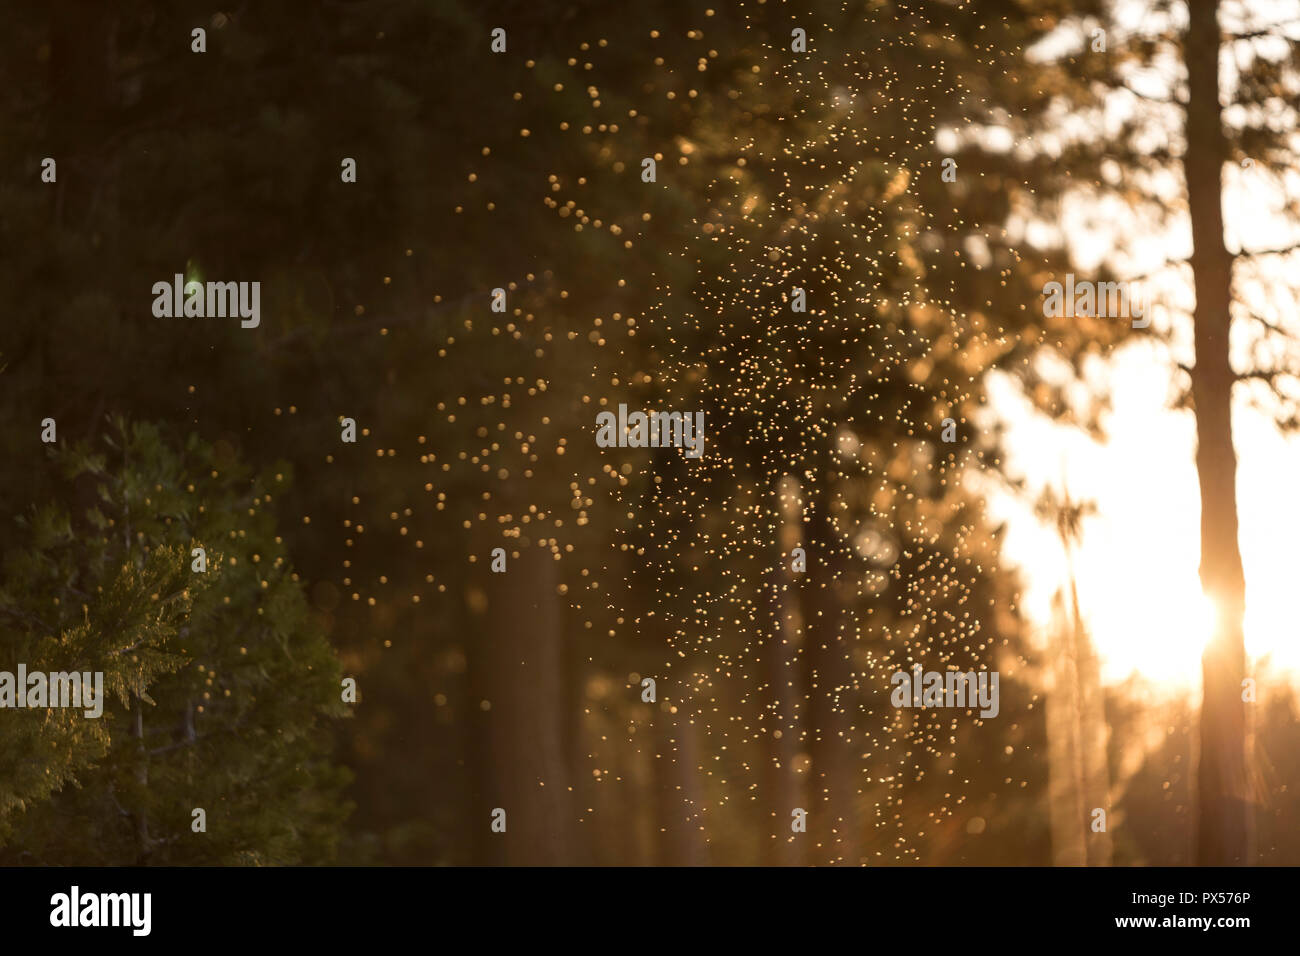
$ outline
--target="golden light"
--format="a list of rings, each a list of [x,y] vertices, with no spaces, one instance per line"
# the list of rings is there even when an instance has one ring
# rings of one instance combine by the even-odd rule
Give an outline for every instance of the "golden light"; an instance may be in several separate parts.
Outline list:
[[[1096,514],[1084,519],[1081,539],[1074,547],[1073,564],[1082,615],[1101,660],[1103,682],[1116,683],[1136,672],[1156,685],[1181,693],[1200,687],[1202,652],[1216,630],[1218,610],[1202,591],[1198,573],[1200,500],[1194,464],[1195,437],[1190,416],[1167,410],[1165,385],[1151,353],[1136,347],[1115,356],[1109,381],[1114,410],[1107,424],[1108,442],[1096,443],[1077,430],[1053,425],[1035,414],[1008,388],[997,384],[990,390],[997,415],[1008,421],[1008,461],[1036,488],[1066,485],[1073,499],[1096,501]],[[1241,415],[1238,424],[1240,538],[1247,579],[1246,648],[1250,662],[1268,656],[1270,668],[1300,674],[1300,649],[1293,638],[1295,614],[1289,609],[1294,563],[1286,544],[1300,535],[1300,504],[1277,494],[1278,475],[1300,473],[1300,443],[1279,434],[1270,424]],[[1009,524],[1004,553],[1024,577],[1023,611],[1045,636],[1053,626],[1052,599],[1058,590],[1069,594],[1069,570],[1059,536],[1035,517],[1028,503],[990,493],[992,512]]]

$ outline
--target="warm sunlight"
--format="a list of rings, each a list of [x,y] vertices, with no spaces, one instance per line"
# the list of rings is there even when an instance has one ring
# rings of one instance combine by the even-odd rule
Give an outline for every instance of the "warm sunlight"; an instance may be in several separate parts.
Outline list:
[[[725,3],[435,0],[205,4],[66,2],[16,4],[0,33],[1,229],[0,415],[0,884],[15,872],[5,934],[148,922],[180,942],[214,921],[245,939],[284,910],[328,940],[334,928],[452,931],[530,922],[508,894],[470,890],[489,916],[424,912],[428,878],[358,878],[332,895],[377,918],[342,920],[219,870],[403,872],[415,868],[669,869],[686,894],[594,876],[599,893],[565,892],[581,917],[632,910],[665,937],[661,917],[766,933],[677,879],[683,868],[775,871],[749,898],[798,909],[808,867],[861,867],[845,896],[792,926],[806,940],[867,900],[860,936],[945,922],[1055,943],[1100,928],[1187,927],[1269,925],[1247,899],[1283,899],[1236,873],[1300,865],[1300,648],[1295,622],[1300,456],[1300,0],[729,0]],[[225,897],[182,886],[188,867],[228,884]]]
[[[1014,392],[996,385],[991,391],[998,413],[1007,417],[1010,465],[1024,474],[1033,489],[1049,482],[1059,488],[1064,474],[1072,498],[1096,500],[1099,513],[1084,519],[1083,537],[1075,556],[1081,609],[1102,659],[1103,679],[1117,681],[1136,671],[1156,684],[1200,689],[1200,653],[1211,632],[1213,609],[1199,583],[1199,496],[1193,464],[1194,438],[1190,416],[1167,410],[1165,373],[1151,374],[1160,354],[1147,346],[1125,348],[1102,375],[1110,389],[1114,409],[1106,421],[1110,443],[1099,445],[1076,430],[1052,424],[1033,414]],[[1246,647],[1252,662],[1268,655],[1272,668],[1300,670],[1300,654],[1290,637],[1294,616],[1286,601],[1294,588],[1286,573],[1292,561],[1285,544],[1300,533],[1300,507],[1280,504],[1275,488],[1279,471],[1300,469],[1300,444],[1282,437],[1270,423],[1239,409],[1239,493],[1242,547],[1247,579]],[[1026,506],[1000,497],[994,505],[1008,520],[1007,553],[1025,570],[1025,610],[1042,627],[1049,625],[1052,594],[1069,581],[1061,544],[1054,531],[1043,526]]]

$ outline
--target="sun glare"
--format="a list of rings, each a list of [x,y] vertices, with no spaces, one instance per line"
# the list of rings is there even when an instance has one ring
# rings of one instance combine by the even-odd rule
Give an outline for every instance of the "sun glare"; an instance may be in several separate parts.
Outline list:
[[[1151,374],[1151,355],[1133,348],[1114,357],[1112,401],[1115,411],[1108,424],[1109,442],[1100,445],[1076,430],[1057,426],[1031,413],[1009,390],[996,386],[991,390],[998,413],[1009,421],[1008,455],[1033,488],[1065,485],[1073,499],[1095,501],[1096,513],[1084,519],[1081,539],[1073,544],[1073,568],[1082,616],[1101,659],[1103,680],[1114,683],[1136,673],[1158,685],[1189,692],[1200,687],[1202,651],[1214,632],[1217,610],[1201,589],[1199,577],[1199,496],[1193,459],[1194,438],[1189,417],[1168,411],[1160,377]],[[1270,669],[1300,671],[1300,653],[1288,636],[1292,628],[1285,542],[1300,534],[1300,506],[1278,505],[1268,488],[1291,461],[1300,469],[1300,445],[1247,420],[1238,430],[1241,543],[1247,578],[1246,648],[1251,661],[1267,658]],[[1052,596],[1069,593],[1070,566],[1055,530],[1044,526],[1025,503],[991,495],[995,511],[1007,520],[1006,554],[1021,570],[1025,582],[1024,611],[1044,633],[1052,626]]]

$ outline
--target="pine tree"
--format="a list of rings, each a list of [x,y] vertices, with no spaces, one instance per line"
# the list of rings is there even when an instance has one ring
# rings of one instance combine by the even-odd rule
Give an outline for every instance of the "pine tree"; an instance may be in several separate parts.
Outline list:
[[[1173,248],[1142,277],[1170,321],[1141,333],[1166,344],[1176,407],[1191,409],[1196,421],[1202,589],[1215,608],[1214,635],[1204,649],[1197,782],[1197,861],[1205,866],[1251,863],[1256,796],[1252,793],[1247,711],[1241,696],[1247,665],[1244,643],[1245,580],[1239,543],[1233,414],[1249,403],[1286,432],[1300,428],[1295,376],[1281,357],[1292,353],[1298,332],[1288,314],[1292,295],[1280,261],[1300,247],[1252,242],[1251,233],[1289,234],[1297,206],[1284,187],[1300,166],[1293,129],[1300,100],[1295,21],[1262,4],[1222,4],[1215,0],[1157,0],[1140,10],[1107,0],[1009,6],[1009,29],[1042,41],[1026,58],[1016,87],[1003,86],[990,98],[1016,114],[1012,128],[1030,196],[1021,206],[1021,218],[1060,222],[1061,198],[1085,199],[1091,209],[1106,212],[1067,219],[1109,235],[1106,271],[1131,274],[1147,269],[1142,243]],[[1247,197],[1254,185],[1279,196],[1268,217],[1236,223],[1228,189]],[[1100,345],[1129,336],[1127,321],[1080,322]]]
[[[4,711],[0,860],[49,864],[211,864],[328,862],[347,809],[339,795],[347,774],[329,760],[329,718],[344,715],[339,664],[311,614],[275,527],[275,505],[292,480],[282,464],[255,475],[222,444],[211,445],[191,435],[182,445],[156,426],[117,419],[95,445],[77,444],[52,453],[63,479],[52,502],[32,508],[22,520],[24,544],[7,555],[0,611],[7,656],[33,670],[103,670],[107,701],[98,720],[64,709]]]

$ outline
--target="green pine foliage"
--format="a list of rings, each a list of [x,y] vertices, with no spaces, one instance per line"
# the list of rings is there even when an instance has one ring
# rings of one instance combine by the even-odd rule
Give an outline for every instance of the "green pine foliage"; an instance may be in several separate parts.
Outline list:
[[[106,701],[101,719],[70,708],[0,711],[0,862],[53,864],[271,864],[328,862],[333,856],[335,834],[349,810],[340,797],[348,773],[330,762],[329,719],[345,715],[339,663],[310,610],[276,529],[274,508],[292,478],[284,465],[254,475],[222,441],[212,445],[192,435],[181,445],[156,426],[117,419],[96,447],[78,445],[52,453],[66,485],[21,519],[23,544],[5,556],[0,612],[5,669],[103,671]],[[206,812],[206,832],[192,829],[195,807]],[[204,549],[207,571],[195,571],[198,547]]]

